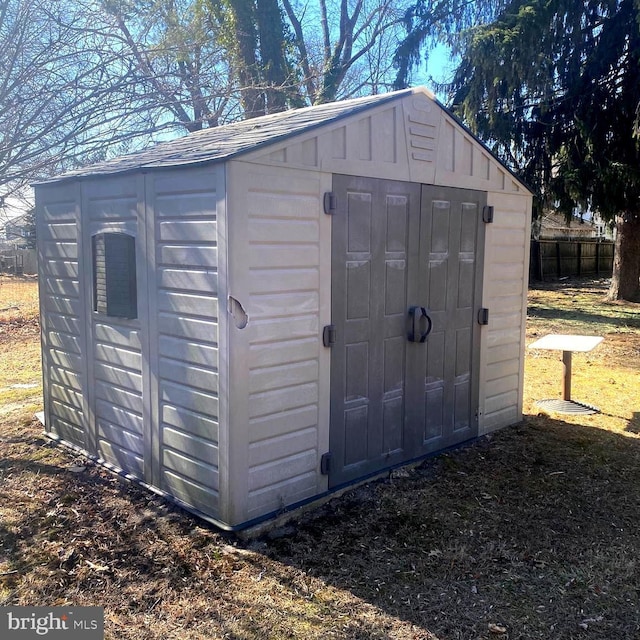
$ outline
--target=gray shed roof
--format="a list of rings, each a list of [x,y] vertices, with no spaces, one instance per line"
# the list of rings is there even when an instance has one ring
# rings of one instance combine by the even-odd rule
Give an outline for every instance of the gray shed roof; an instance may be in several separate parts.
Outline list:
[[[106,175],[148,169],[153,169],[223,161],[255,149],[260,146],[270,144],[354,114],[373,106],[403,97],[417,91],[412,89],[390,93],[330,103],[277,113],[196,132],[183,137],[160,143],[146,149],[85,167],[42,182],[40,184],[87,176]]]

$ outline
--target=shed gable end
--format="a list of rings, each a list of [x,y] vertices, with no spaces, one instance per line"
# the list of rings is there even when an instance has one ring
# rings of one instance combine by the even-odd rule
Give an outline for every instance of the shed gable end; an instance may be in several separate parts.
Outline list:
[[[409,170],[405,138],[404,111],[401,100],[388,104],[384,104],[359,114],[336,121],[314,130],[245,155],[242,160],[273,166],[285,166],[291,168],[313,169],[335,173],[346,173],[362,175],[390,176],[405,180]]]
[[[425,92],[417,91],[392,102],[375,105],[364,111],[269,146],[244,154],[243,160],[266,165],[319,170],[324,172],[376,177],[447,186],[460,186],[463,179],[465,187],[485,191],[516,193],[526,190],[485,147],[435,100]]]

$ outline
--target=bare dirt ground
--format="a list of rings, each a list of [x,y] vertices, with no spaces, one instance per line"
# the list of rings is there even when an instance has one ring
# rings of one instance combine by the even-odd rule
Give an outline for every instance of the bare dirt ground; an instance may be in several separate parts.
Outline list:
[[[0,605],[104,605],[107,637],[113,639],[399,639],[640,639],[640,305],[607,304],[602,301],[606,283],[582,281],[531,290],[527,343],[549,332],[605,335],[605,342],[593,352],[574,357],[574,396],[601,406],[600,415],[567,417],[538,415],[533,400],[559,394],[559,353],[527,351],[524,422],[518,425],[348,493],[255,541],[243,541],[223,534],[135,486],[126,483],[47,441],[31,415],[39,406],[39,388],[23,388],[38,371],[37,337],[28,320],[0,330],[0,369],[19,374],[0,373],[0,516]]]

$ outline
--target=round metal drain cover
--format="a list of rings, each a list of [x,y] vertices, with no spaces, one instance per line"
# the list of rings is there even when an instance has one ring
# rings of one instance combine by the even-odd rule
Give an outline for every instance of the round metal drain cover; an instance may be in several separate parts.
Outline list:
[[[599,409],[591,405],[571,400],[553,399],[543,399],[535,402],[535,405],[542,410],[546,412],[550,412],[570,414],[581,414],[586,415],[599,413]]]

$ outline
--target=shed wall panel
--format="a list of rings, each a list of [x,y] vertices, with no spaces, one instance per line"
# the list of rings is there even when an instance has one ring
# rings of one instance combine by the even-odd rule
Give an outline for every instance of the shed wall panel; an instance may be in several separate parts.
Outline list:
[[[531,198],[523,193],[518,194],[493,192],[488,195],[488,204],[494,206],[494,223],[487,225],[484,279],[483,305],[490,310],[489,324],[484,330],[481,354],[480,383],[480,409],[481,417],[480,432],[484,433],[519,421],[522,417],[523,371],[524,354],[524,323],[526,316],[526,300],[528,280],[528,253],[530,230]]]
[[[282,168],[275,169],[244,163],[232,163],[229,197],[235,206],[233,244],[238,261],[232,261],[230,293],[241,302],[248,316],[248,325],[243,329],[232,328],[231,380],[246,380],[242,388],[236,387],[232,407],[247,407],[233,416],[239,422],[230,426],[231,432],[238,434],[237,455],[244,457],[244,468],[233,479],[240,487],[236,501],[245,503],[237,518],[249,519],[326,491],[326,478],[318,474],[319,457],[328,448],[328,388],[328,355],[321,341],[322,325],[330,321],[329,289],[330,256],[328,252],[330,221],[322,209],[322,195],[331,183],[331,176]],[[372,133],[353,150],[351,138],[345,138],[346,153],[364,157],[377,144]]]
[[[55,384],[51,384],[50,389],[50,393],[52,398],[64,404],[68,405],[71,409],[82,410],[82,395],[65,385]]]
[[[316,181],[309,190],[296,188],[278,194],[277,185],[250,190],[249,229],[257,228],[249,237],[250,283],[254,273],[263,281],[268,278],[267,290],[275,293],[264,293],[257,282],[250,287],[250,313],[257,321],[266,322],[278,320],[289,327],[288,333],[270,343],[264,341],[259,331],[250,338],[249,365],[249,443],[266,442],[259,429],[261,418],[288,415],[292,432],[286,434],[293,446],[284,450],[266,445],[262,456],[250,456],[248,486],[249,503],[258,491],[263,510],[268,502],[275,508],[294,500],[313,495],[317,491],[315,474],[318,457],[318,442],[317,427],[309,429],[304,420],[297,424],[291,424],[292,411],[314,409],[317,425],[319,342],[315,327],[306,323],[308,333],[299,332],[298,337],[309,340],[308,358],[292,365],[286,362],[281,365],[264,366],[265,354],[288,348],[292,339],[291,329],[299,316],[319,316],[319,261],[320,251],[319,208],[319,186]],[[283,218],[281,204],[290,198],[305,208],[305,217],[301,216],[301,208],[285,207],[288,213],[293,213],[294,220]],[[370,129],[366,129],[358,151],[361,159],[370,154]],[[291,496],[289,492],[295,484],[296,496]],[[306,433],[306,438],[295,438],[302,431]],[[265,229],[266,235],[257,234],[257,229]],[[307,484],[299,482],[300,476],[306,477]],[[303,219],[310,214],[315,214],[311,220]]]
[[[219,416],[218,225],[217,207],[218,169],[214,167],[149,175],[147,187],[147,206],[155,219],[149,240],[152,272],[149,283],[151,366],[157,385],[156,396],[152,398],[154,423],[158,429],[152,449],[157,467],[154,483],[190,506],[214,517],[218,516],[219,498]]]
[[[86,449],[85,427],[87,418],[87,408],[84,395],[87,390],[85,358],[81,355],[83,343],[86,339],[82,321],[82,288],[79,276],[81,272],[79,242],[81,232],[80,219],[80,192],[75,183],[42,187],[38,188],[38,205],[36,217],[40,274],[39,283],[42,333],[42,361],[44,382],[45,418],[47,430],[73,445]]]
[[[140,240],[142,220],[139,216],[142,193],[139,180],[133,175],[106,180],[93,179],[82,183],[83,254],[87,267],[83,279],[86,294],[89,337],[88,352],[89,392],[88,449],[100,458],[130,474],[144,481],[144,466],[143,391],[140,383],[143,373],[143,356],[140,337],[140,320],[113,317],[94,310],[93,291],[93,236],[102,233],[124,233],[137,239],[136,253],[141,253]]]

